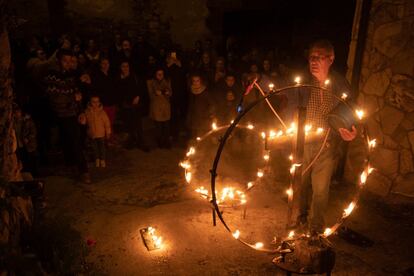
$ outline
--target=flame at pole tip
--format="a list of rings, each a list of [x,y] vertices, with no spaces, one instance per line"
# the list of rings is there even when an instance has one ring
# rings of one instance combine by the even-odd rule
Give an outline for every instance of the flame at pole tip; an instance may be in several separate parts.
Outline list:
[[[360,121],[361,120],[362,120],[364,116],[365,115],[363,110],[359,109],[355,111],[356,115]]]
[[[262,242],[258,242],[255,244],[255,248],[258,249],[259,249],[263,248],[264,244]]]
[[[324,230],[324,234],[322,234],[326,237],[327,237],[333,233],[331,228],[327,228]]]
[[[351,214],[354,209],[356,205],[355,202],[351,202],[346,209],[344,209],[343,217],[347,217]]]

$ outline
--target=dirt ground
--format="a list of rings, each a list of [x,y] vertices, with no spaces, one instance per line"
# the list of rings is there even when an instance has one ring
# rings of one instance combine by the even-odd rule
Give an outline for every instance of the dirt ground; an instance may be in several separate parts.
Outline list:
[[[75,245],[85,248],[85,256],[82,262],[83,272],[78,274],[91,275],[286,275],[270,262],[275,256],[255,251],[243,245],[231,237],[219,221],[215,228],[212,224],[211,208],[191,191],[185,182],[182,170],[177,165],[185,154],[185,150],[175,148],[171,150],[156,149],[148,154],[138,150],[111,149],[109,153],[108,169],[92,168],[93,184],[88,185],[79,183],[57,172],[46,179],[47,215],[49,222],[64,220],[77,235],[79,240]],[[362,247],[351,244],[337,236],[330,238],[336,249],[336,264],[332,275],[413,275],[414,267],[414,215],[412,207],[386,205],[365,195],[359,206],[347,221],[346,225],[370,238],[375,243],[370,247]],[[165,242],[162,249],[149,252],[144,246],[139,233],[140,229],[148,226],[156,226]]]

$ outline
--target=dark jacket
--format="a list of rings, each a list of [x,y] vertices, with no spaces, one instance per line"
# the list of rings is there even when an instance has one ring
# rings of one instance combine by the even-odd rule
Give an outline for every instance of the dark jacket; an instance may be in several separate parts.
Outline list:
[[[216,87],[214,91],[214,100],[216,108],[215,109],[215,116],[218,120],[220,125],[230,124],[228,123],[235,118],[237,114],[237,107],[240,102],[243,92],[241,86],[236,83],[231,87],[227,86],[227,85],[224,81],[219,83]]]
[[[99,95],[100,99],[104,106],[111,106],[115,105],[119,103],[119,95],[115,89],[115,81],[111,74],[105,75],[101,70],[97,70],[99,71],[94,72],[91,77],[92,79],[92,91],[98,95]]]
[[[190,91],[189,94],[189,102],[187,118],[187,125],[192,132],[198,136],[205,134],[205,132],[209,130],[209,127],[212,122],[212,117],[214,113],[213,96],[209,89],[205,87],[205,90],[199,94],[195,94]]]
[[[125,108],[129,108],[133,107],[132,102],[135,97],[139,96],[140,99],[138,105],[134,107],[139,109],[142,115],[146,114],[148,111],[148,94],[146,85],[145,81],[135,75],[131,73],[128,77],[124,78],[118,78],[116,84],[117,90],[120,96],[121,105]]]

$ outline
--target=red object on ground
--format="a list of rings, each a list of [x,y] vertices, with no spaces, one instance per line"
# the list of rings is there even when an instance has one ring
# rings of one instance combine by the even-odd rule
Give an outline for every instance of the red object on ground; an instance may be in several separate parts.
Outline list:
[[[96,240],[92,239],[93,238],[88,238],[86,241],[87,245],[90,247],[97,245],[96,244]]]

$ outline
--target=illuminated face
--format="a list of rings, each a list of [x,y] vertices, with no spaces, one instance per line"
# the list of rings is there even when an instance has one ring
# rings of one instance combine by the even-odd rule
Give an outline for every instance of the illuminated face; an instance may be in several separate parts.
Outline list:
[[[224,60],[220,59],[218,59],[216,63],[216,68],[219,69],[224,69]]]
[[[196,89],[197,88],[201,86],[201,78],[199,76],[195,76],[193,77],[192,78],[192,87],[193,85]]]
[[[46,60],[46,56],[44,51],[42,50],[37,50],[36,54],[37,52],[37,57],[42,60]]]
[[[129,51],[131,49],[131,45],[129,41],[128,40],[124,40],[122,43],[122,50],[127,51]]]
[[[91,105],[92,107],[96,108],[100,106],[100,101],[99,97],[91,97],[91,101],[90,99]]]
[[[60,65],[63,71],[67,71],[71,69],[72,67],[72,56],[67,55],[63,55],[60,60]]]
[[[308,62],[309,60],[309,69],[313,76],[320,80],[327,77],[330,67],[332,64],[334,60],[334,55],[333,53],[329,53],[326,49],[318,48],[312,48],[309,53]]]
[[[163,79],[164,79],[164,72],[162,70],[158,70],[155,75],[156,79],[160,81]]]
[[[109,69],[110,65],[109,60],[105,59],[103,59],[100,63],[100,67],[102,71],[107,72]]]
[[[208,53],[204,53],[202,56],[202,62],[205,64],[209,64],[210,62],[210,57]]]
[[[250,66],[250,71],[253,73],[257,73],[259,70],[257,65],[255,64],[254,64]]]
[[[123,62],[120,67],[121,71],[122,74],[126,76],[128,76],[130,73],[130,68],[128,63],[127,62]]]
[[[270,72],[271,65],[269,60],[264,60],[263,63],[263,67],[264,71],[268,72],[269,70]]]
[[[228,87],[232,87],[235,83],[235,78],[233,76],[230,76],[226,77],[225,81]]]

